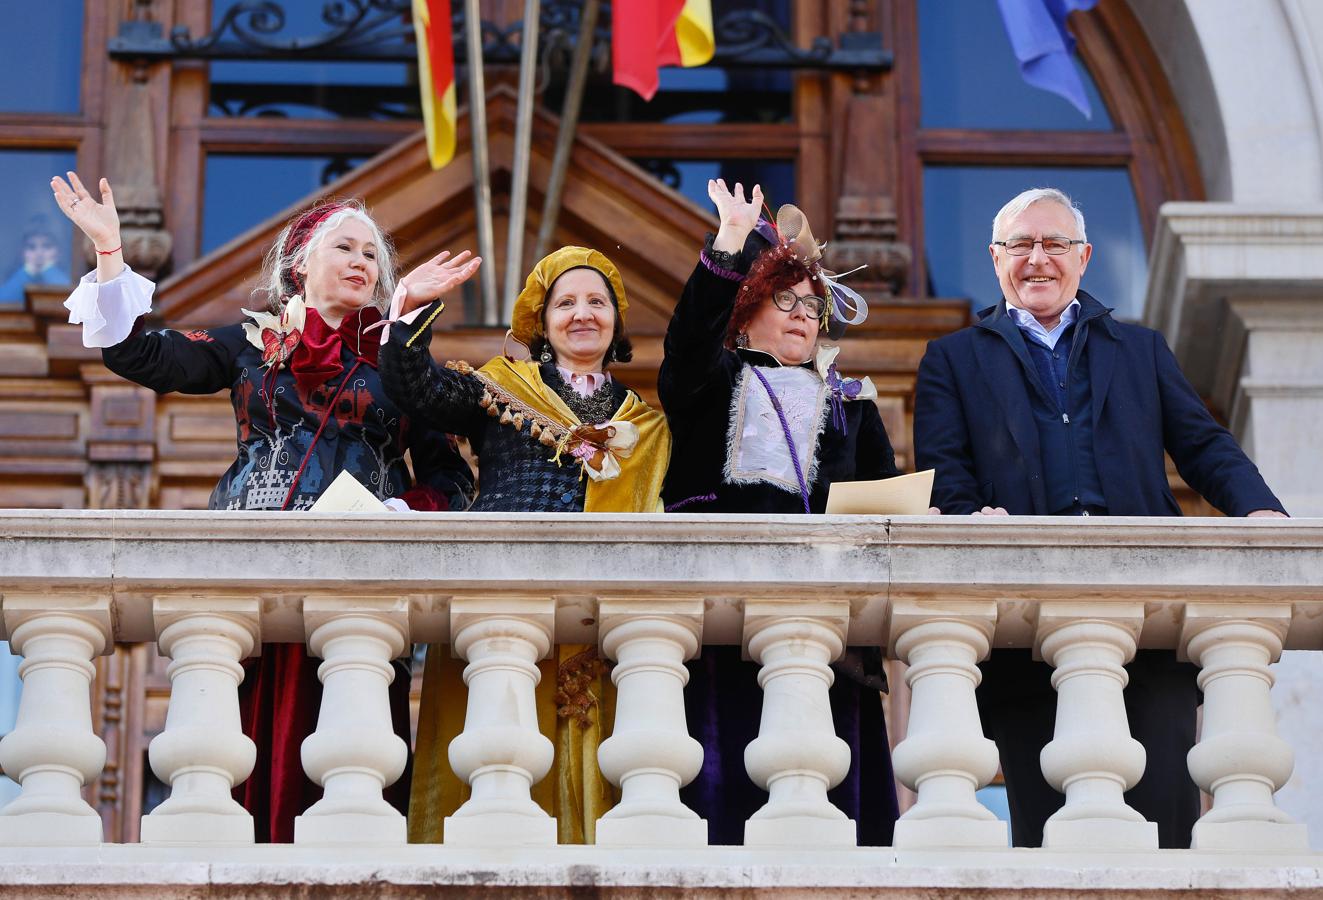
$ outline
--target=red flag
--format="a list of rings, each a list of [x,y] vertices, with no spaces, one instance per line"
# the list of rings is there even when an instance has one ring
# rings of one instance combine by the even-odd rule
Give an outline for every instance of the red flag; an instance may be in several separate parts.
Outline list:
[[[446,0],[413,0],[413,17],[418,50],[420,90],[429,157],[433,168],[438,170],[450,161],[454,154],[457,111],[450,1]]]
[[[696,66],[709,62],[715,49],[710,0],[615,0],[612,42],[614,83],[632,89],[647,101],[655,95],[659,84],[658,69],[666,65]]]

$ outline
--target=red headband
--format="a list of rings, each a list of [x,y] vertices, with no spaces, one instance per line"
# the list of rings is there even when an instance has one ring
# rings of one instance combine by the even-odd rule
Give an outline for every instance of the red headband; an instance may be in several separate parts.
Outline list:
[[[282,258],[287,259],[296,251],[306,245],[318,226],[334,213],[351,207],[342,203],[332,202],[313,207],[298,217],[290,228],[282,252]],[[303,289],[302,278],[295,269],[291,268],[286,274],[289,287],[295,292],[301,293]]]

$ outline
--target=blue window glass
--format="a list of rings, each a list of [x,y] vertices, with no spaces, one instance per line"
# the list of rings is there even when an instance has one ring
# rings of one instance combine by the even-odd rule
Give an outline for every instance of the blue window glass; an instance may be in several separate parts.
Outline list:
[[[408,63],[382,62],[328,62],[296,61],[221,61],[210,63],[211,115],[333,119],[343,117],[387,119],[420,117],[415,65]],[[278,44],[297,40],[310,41],[334,30],[323,19],[324,12],[331,7],[322,0],[292,0],[283,4],[284,20],[280,30],[262,34],[262,40]],[[218,0],[213,6],[213,27],[218,27],[235,4],[234,0]],[[235,23],[253,31],[254,24],[249,15],[240,15]],[[404,30],[400,43],[412,44],[411,31]],[[225,40],[233,40],[233,31],[225,31]]]
[[[1088,119],[1063,98],[1023,81],[996,2],[989,0],[917,0],[922,92],[921,127],[932,128],[1073,130],[1111,130],[1113,126],[1091,76],[1076,59],[1093,114]]]
[[[0,307],[19,305],[25,300],[24,286],[31,283],[66,285],[81,274],[82,263],[71,263],[73,226],[54,202],[49,183],[53,176],[63,174],[75,168],[75,153],[67,150],[26,151],[0,151],[0,195],[6,198],[5,215],[0,216]]]
[[[930,293],[938,297],[969,297],[975,311],[994,305],[1002,298],[988,250],[993,217],[1004,204],[1020,192],[1032,187],[1051,186],[1065,191],[1083,211],[1093,254],[1080,287],[1114,310],[1117,317],[1137,321],[1141,316],[1147,277],[1145,240],[1128,171],[1122,168],[1025,168],[930,166],[924,172],[925,241]]]
[[[22,4],[21,11],[6,4],[7,26],[0,29],[0,58],[5,60],[6,77],[0,79],[0,113],[77,113],[80,109],[80,90],[83,25],[83,0],[42,0],[43,2]]]
[[[673,188],[704,210],[712,210],[712,204],[707,192],[707,181],[723,177],[732,186],[737,182],[743,183],[747,192],[754,183],[761,185],[767,203],[774,209],[781,203],[794,202],[795,190],[795,164],[787,160],[741,160],[737,162],[713,159],[704,160],[660,158],[635,158],[636,162],[669,187]]]
[[[1001,784],[995,784],[986,787],[976,792],[976,799],[987,808],[998,818],[1009,823],[1010,819],[1008,799],[1005,786]]]
[[[202,251],[207,253],[282,210],[313,193],[363,161],[363,157],[321,156],[282,156],[223,154],[210,154],[206,159]]]

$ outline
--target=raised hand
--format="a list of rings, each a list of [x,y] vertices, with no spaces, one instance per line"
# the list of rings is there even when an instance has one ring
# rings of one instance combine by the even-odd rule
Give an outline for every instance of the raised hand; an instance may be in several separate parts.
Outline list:
[[[746,201],[742,183],[736,183],[733,191],[729,189],[722,178],[708,181],[708,194],[715,206],[721,222],[713,248],[725,252],[737,252],[742,249],[746,237],[756,226],[763,203],[763,196],[759,185],[754,185]]]
[[[763,196],[759,185],[754,185],[746,202],[742,183],[736,183],[732,192],[722,178],[708,181],[708,195],[716,207],[722,226],[730,225],[750,230],[756,225],[762,208]]]
[[[471,257],[471,252],[466,250],[451,258],[449,251],[444,251],[411,271],[401,279],[401,283],[407,290],[399,315],[403,315],[440,297],[469,279],[477,272],[482,261],[480,257]]]
[[[99,185],[102,200],[98,203],[87,190],[74,172],[68,171],[68,182],[58,176],[52,178],[51,185],[56,203],[68,218],[90,239],[98,252],[105,254],[121,247],[119,220],[111,189],[107,179],[101,178]]]

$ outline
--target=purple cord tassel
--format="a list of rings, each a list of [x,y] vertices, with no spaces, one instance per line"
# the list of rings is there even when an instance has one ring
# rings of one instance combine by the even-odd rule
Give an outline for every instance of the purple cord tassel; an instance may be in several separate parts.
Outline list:
[[[687,498],[665,507],[664,512],[673,512],[692,504],[706,502],[714,501],[717,497],[716,493],[708,493],[710,494],[699,495]]]

